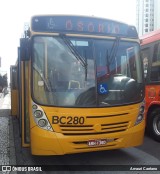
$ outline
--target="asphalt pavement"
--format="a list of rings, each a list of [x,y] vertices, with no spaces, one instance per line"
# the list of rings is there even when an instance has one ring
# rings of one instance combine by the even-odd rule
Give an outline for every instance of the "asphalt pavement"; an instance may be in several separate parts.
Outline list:
[[[16,165],[16,161],[15,148],[14,143],[13,128],[12,119],[10,115],[11,108],[10,97],[10,93],[4,96],[3,93],[0,93],[0,165],[1,167],[5,165]],[[9,172],[14,174],[17,172]],[[4,173],[10,173],[8,172],[1,172]]]

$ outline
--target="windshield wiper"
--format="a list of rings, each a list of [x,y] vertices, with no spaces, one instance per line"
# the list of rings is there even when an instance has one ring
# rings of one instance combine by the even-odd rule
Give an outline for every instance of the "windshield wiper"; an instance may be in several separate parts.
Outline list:
[[[63,40],[68,47],[71,52],[81,64],[85,69],[85,80],[87,80],[87,62],[85,58],[80,55],[74,46],[70,39],[69,39],[63,34],[60,35]]]
[[[78,52],[71,41],[70,42],[70,38],[69,40],[65,35],[60,34],[62,35],[60,35],[63,40],[70,50],[73,55],[74,55],[84,68],[88,67],[87,66],[87,63],[85,59],[85,58],[82,57]]]

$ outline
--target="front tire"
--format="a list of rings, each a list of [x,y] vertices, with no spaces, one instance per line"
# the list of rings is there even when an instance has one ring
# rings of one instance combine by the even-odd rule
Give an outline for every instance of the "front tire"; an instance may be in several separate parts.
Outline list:
[[[159,142],[160,142],[160,108],[158,108],[154,109],[148,116],[147,121],[147,131],[153,139]]]

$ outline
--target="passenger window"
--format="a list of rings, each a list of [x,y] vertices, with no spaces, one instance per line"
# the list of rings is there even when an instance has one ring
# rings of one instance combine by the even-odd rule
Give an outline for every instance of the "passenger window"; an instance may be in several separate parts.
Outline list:
[[[149,54],[149,50],[150,52],[149,48],[146,48],[141,51],[141,55],[143,63],[144,76],[146,79],[147,75],[148,68]]]
[[[160,81],[160,43],[156,43],[154,46],[154,49],[153,54],[154,52],[152,59],[151,69],[151,73],[150,77],[151,81]]]

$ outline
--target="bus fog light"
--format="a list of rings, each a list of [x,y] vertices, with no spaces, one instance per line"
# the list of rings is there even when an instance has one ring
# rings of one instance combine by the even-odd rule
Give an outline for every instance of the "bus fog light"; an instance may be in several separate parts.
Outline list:
[[[38,121],[38,125],[41,127],[45,127],[47,125],[47,121],[45,119],[41,119]]]
[[[135,123],[136,126],[138,123],[139,125],[140,121],[141,123],[144,118],[143,114],[139,114]]]
[[[43,115],[42,111],[38,110],[37,109],[34,113],[35,117],[37,118],[41,118]]]

